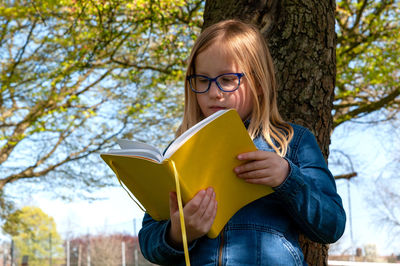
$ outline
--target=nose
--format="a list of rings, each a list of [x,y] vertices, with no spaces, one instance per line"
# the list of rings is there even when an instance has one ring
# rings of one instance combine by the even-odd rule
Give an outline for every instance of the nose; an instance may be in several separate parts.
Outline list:
[[[216,83],[216,81],[212,81],[214,82],[211,82],[210,87],[208,93],[210,97],[215,98],[221,98],[223,95],[223,91],[221,91],[218,87]]]

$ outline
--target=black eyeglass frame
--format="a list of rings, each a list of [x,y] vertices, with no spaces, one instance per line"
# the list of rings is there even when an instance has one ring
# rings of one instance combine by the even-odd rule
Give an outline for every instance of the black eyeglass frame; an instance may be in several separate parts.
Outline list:
[[[244,75],[244,73],[224,73],[220,75],[219,75],[214,78],[211,78],[207,76],[203,75],[198,75],[194,74],[186,77],[187,80],[192,91],[196,93],[206,93],[210,89],[212,82],[215,82],[217,86],[221,91],[226,92],[233,92],[237,90],[240,86],[241,82],[241,79]],[[220,77],[225,75],[236,75],[238,78],[239,79],[237,87],[233,90],[224,90],[221,86],[217,80]],[[207,79],[208,79],[209,83],[207,88],[205,91],[201,91],[201,92],[195,90],[193,85],[192,84],[191,79],[195,78],[197,77],[201,77]]]

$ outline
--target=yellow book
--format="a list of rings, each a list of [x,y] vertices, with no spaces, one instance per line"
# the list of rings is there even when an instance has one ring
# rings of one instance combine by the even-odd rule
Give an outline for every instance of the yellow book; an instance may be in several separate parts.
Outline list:
[[[213,225],[207,235],[211,238],[216,238],[227,222],[240,208],[257,199],[273,192],[272,188],[262,185],[249,184],[237,177],[233,169],[243,163],[235,158],[239,154],[257,150],[236,110],[231,109],[219,111],[201,121],[176,139],[168,148],[163,156],[157,149],[147,144],[124,140],[119,142],[121,149],[115,149],[101,154],[102,159],[107,163],[126,187],[141,204],[148,213],[156,220],[169,219],[169,191],[176,191],[174,170],[171,161],[174,162],[178,176],[183,203],[189,202],[199,190],[213,186],[218,204],[217,213]]]

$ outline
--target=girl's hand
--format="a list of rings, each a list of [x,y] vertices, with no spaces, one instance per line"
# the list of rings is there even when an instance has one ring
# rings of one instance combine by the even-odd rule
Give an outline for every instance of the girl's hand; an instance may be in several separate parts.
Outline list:
[[[261,150],[257,150],[257,151],[240,154],[236,158],[243,161],[250,160],[250,162],[245,163],[235,168],[234,170],[238,177],[244,179],[247,183],[262,184],[267,185],[272,187],[276,187],[282,184],[288,175],[290,168],[288,162],[284,159],[275,153]]]
[[[211,187],[200,191],[184,206],[183,210],[185,222],[187,239],[188,243],[208,233],[214,221],[216,215],[217,205],[215,198],[215,193]],[[182,238],[180,220],[177,197],[175,192],[170,192],[170,212],[171,226],[168,235],[168,241],[173,247],[182,248]]]

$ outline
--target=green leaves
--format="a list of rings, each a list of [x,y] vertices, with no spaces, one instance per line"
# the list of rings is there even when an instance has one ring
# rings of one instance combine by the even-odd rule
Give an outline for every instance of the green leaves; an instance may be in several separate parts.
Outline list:
[[[4,232],[12,236],[16,248],[19,253],[20,254],[29,256],[29,265],[42,265],[46,261],[47,263],[51,251],[51,256],[54,258],[59,258],[63,256],[64,251],[62,245],[63,243],[59,234],[58,234],[54,220],[43,212],[40,208],[27,206],[15,211],[8,216],[2,228]],[[51,237],[51,245],[49,240]]]
[[[399,2],[392,0],[387,1],[338,1],[337,13],[336,17],[337,25],[337,68],[336,91],[334,111],[334,127],[344,122],[357,119],[377,111],[382,112],[388,119],[400,109],[400,75],[398,67],[400,63],[400,27]]]
[[[112,138],[128,135],[157,144],[162,136],[173,136],[177,120],[182,111],[185,61],[193,40],[192,35],[200,30],[202,1],[122,1],[118,0],[100,1],[82,1],[65,0],[61,1],[20,1],[0,4],[0,163],[3,170],[0,175],[0,189],[12,182],[40,177],[56,189],[59,182],[88,190],[108,184],[112,181],[103,177],[112,175],[97,165],[99,161],[97,153],[112,146]],[[100,171],[94,171],[89,167],[81,167],[87,163]],[[84,180],[92,180],[92,186],[87,187]]]

